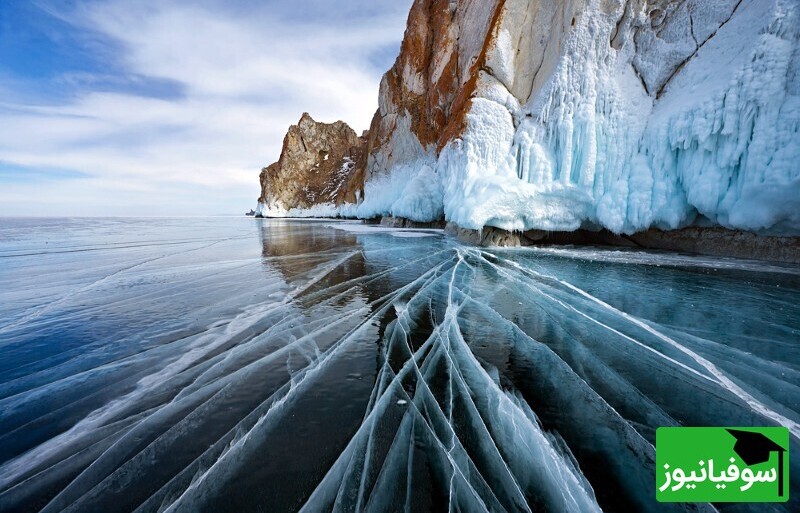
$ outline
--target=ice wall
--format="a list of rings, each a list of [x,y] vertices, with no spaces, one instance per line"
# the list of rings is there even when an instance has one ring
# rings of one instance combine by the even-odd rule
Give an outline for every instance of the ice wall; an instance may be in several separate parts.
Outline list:
[[[422,138],[418,112],[382,86],[380,113],[391,115],[393,132],[382,140],[372,140],[364,204],[350,210],[359,216],[394,215],[426,222],[443,212],[446,219],[466,228],[573,230],[582,227],[604,227],[618,233],[631,233],[653,227],[672,229],[698,222],[769,233],[799,234],[800,228],[800,7],[795,0],[636,1],[500,0],[476,6],[470,1],[449,2],[449,25],[426,28],[449,35],[432,40],[446,47],[433,50],[435,59],[424,62],[434,71],[425,76],[411,72],[400,73],[395,89],[435,98],[447,116],[438,125],[440,139]],[[440,2],[416,1],[417,17],[410,17],[406,39],[419,35],[420,8],[433,17]],[[443,80],[450,61],[456,62],[451,79]],[[399,62],[410,61],[405,43]]]

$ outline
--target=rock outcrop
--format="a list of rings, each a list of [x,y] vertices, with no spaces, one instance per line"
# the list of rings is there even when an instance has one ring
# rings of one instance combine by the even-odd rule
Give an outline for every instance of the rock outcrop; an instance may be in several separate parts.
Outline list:
[[[340,121],[330,124],[315,122],[308,113],[304,113],[297,125],[291,126],[284,140],[279,161],[263,169],[260,176],[262,194],[259,200],[259,215],[283,215],[292,210],[310,209],[319,205],[339,206],[348,203],[354,204],[358,202],[363,190],[364,175],[366,164],[367,133],[360,137],[345,123]]]
[[[481,1],[417,0],[412,7],[400,53],[394,65],[384,76],[380,85],[379,106],[370,128],[369,155],[369,175],[374,176],[388,172],[405,165],[416,166],[419,160],[433,160],[444,146],[463,131],[463,118],[469,107],[469,101],[475,90],[477,76],[485,64],[487,40],[491,27],[495,25],[502,3],[495,0]]]
[[[345,215],[366,218],[392,216],[424,223],[445,220],[469,231],[492,227],[510,232],[598,230],[629,236],[650,230],[671,231],[701,225],[775,236],[800,235],[800,59],[800,4],[793,0],[418,0],[413,3],[399,57],[380,84],[379,107],[371,125],[363,165],[348,190],[364,190],[356,206],[352,194],[337,211]],[[309,205],[308,197],[295,205]]]

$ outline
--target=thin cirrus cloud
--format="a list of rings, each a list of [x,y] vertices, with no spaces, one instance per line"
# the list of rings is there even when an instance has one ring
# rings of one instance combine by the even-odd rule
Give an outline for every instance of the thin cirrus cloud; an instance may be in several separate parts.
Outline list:
[[[181,215],[238,213],[253,206],[258,193],[258,169],[277,159],[285,131],[305,110],[321,121],[345,120],[357,130],[366,129],[376,108],[379,80],[396,56],[411,0],[291,1],[100,1],[38,2],[23,10],[0,6],[0,20],[7,35],[0,35],[0,215]]]

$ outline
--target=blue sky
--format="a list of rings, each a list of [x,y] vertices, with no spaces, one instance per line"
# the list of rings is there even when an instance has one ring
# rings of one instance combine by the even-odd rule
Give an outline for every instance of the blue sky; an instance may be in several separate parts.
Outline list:
[[[342,119],[359,131],[367,128],[377,105],[378,85],[382,74],[391,66],[397,54],[411,0],[19,0],[0,0],[0,215],[173,215],[238,214],[256,205],[259,168],[277,160],[285,131],[306,110],[321,122]]]

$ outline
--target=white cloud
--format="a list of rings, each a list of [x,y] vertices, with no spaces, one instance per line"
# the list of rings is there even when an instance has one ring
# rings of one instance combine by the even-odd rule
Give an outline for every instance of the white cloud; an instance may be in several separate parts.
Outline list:
[[[163,99],[87,89],[68,104],[7,105],[0,112],[0,161],[18,166],[77,170],[90,177],[55,181],[22,179],[2,184],[0,191],[0,215],[103,215],[237,213],[254,205],[258,192],[258,169],[278,158],[285,130],[306,110],[322,121],[345,120],[357,130],[366,129],[377,106],[378,85],[382,72],[373,65],[375,50],[400,45],[408,2],[383,1],[384,11],[363,7],[369,14],[353,19],[360,7],[352,4],[347,15],[333,18],[314,15],[288,22],[286,10],[269,3],[261,9],[233,10],[217,4],[111,1],[82,4],[75,12],[58,15],[87,31],[98,32],[118,42],[124,51],[116,57],[130,76],[146,76],[181,85],[178,98]]]

